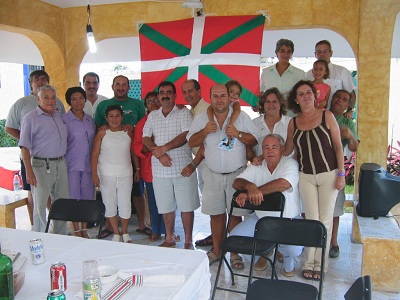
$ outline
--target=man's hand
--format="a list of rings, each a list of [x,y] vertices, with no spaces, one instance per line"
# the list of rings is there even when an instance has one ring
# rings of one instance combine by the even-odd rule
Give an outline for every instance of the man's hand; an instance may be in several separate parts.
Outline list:
[[[243,207],[245,203],[248,199],[247,194],[245,193],[240,193],[236,198],[235,200],[236,202],[239,206],[239,207]]]
[[[129,124],[126,124],[122,125],[122,127],[123,131],[128,132],[132,132],[134,130],[134,126],[133,126]]]
[[[166,153],[166,149],[165,149],[164,145],[162,146],[158,146],[154,147],[153,151],[152,149],[152,153],[157,159],[158,157],[158,159]]]
[[[100,131],[104,131],[109,129],[109,126],[107,125],[103,125],[99,127],[98,130]]]
[[[263,200],[263,196],[262,192],[258,189],[258,187],[252,185],[247,191],[247,195],[249,199],[250,202],[254,205],[260,205]]]
[[[32,172],[27,171],[26,178],[27,183],[36,187],[37,186],[37,182],[35,174]]]
[[[158,158],[161,164],[165,167],[171,167],[172,165],[172,160],[168,154],[166,154],[162,155],[162,156]]]
[[[340,133],[341,139],[351,140],[353,137],[353,135],[350,129],[346,125],[342,125],[340,129]]]
[[[191,176],[191,175],[195,170],[195,169],[192,164],[188,164],[181,172],[181,175],[185,177],[187,177]]]
[[[229,124],[229,125],[226,126],[225,132],[227,135],[228,136],[235,137],[237,138],[239,134],[239,132],[234,125]]]

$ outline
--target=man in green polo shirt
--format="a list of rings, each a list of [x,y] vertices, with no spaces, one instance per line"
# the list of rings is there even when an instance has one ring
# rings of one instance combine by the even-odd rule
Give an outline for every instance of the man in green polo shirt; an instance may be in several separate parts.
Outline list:
[[[118,75],[113,79],[112,89],[114,93],[114,97],[110,99],[100,102],[96,110],[94,120],[98,127],[107,124],[106,120],[105,115],[106,108],[110,105],[121,105],[123,112],[123,119],[122,124],[129,124],[135,126],[139,120],[145,116],[145,108],[143,103],[139,100],[128,97],[128,92],[130,88],[129,83],[129,79],[122,75]]]
[[[332,100],[330,110],[334,115],[337,121],[340,128],[341,137],[341,141],[344,149],[347,146],[350,151],[355,152],[357,151],[359,140],[356,130],[355,124],[352,119],[346,118],[343,114],[349,107],[351,99],[351,93],[345,90],[340,89],[336,91],[332,97]],[[331,243],[331,247],[329,253],[330,258],[335,258],[339,256],[339,248],[337,238],[339,223],[339,217],[343,214],[343,210],[345,198],[344,189],[339,191],[336,201],[333,220]]]

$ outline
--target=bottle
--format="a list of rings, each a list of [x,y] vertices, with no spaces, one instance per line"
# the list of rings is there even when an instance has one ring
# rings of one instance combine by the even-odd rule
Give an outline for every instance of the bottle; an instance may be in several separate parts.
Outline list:
[[[13,183],[14,195],[16,198],[21,196],[21,183],[19,175],[19,172],[15,172],[14,178],[13,179]]]
[[[1,246],[0,249],[0,300],[14,300],[14,288],[13,275],[12,260],[7,256],[1,253]]]

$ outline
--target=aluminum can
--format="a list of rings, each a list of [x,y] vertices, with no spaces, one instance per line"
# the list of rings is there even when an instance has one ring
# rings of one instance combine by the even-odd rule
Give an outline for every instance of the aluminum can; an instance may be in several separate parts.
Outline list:
[[[43,243],[41,239],[33,239],[35,240],[31,240],[29,244],[32,262],[32,263],[36,265],[44,263],[46,259],[45,260],[44,248]]]
[[[60,262],[56,262],[51,265],[50,269],[51,289],[52,290],[58,290],[66,291],[67,289],[67,282],[66,267],[64,263]]]
[[[58,289],[56,290],[52,290],[52,291],[48,293],[47,300],[66,300],[66,297],[63,291]]]
[[[83,294],[83,299],[86,300],[101,300],[101,283],[99,278],[91,276],[84,279],[82,288]]]

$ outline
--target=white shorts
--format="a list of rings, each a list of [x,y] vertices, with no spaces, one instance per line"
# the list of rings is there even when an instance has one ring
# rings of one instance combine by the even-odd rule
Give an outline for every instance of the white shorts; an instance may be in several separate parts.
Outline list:
[[[100,188],[104,205],[105,205],[105,217],[111,217],[116,216],[118,211],[119,216],[124,219],[129,219],[131,215],[131,197],[133,181],[133,176],[126,176],[120,177],[99,175],[100,183]]]
[[[171,213],[177,209],[181,212],[191,212],[200,207],[196,171],[189,177],[183,177],[183,176],[172,178],[161,178],[153,177],[153,185],[156,201],[159,214]]]
[[[209,215],[218,215],[223,214],[230,211],[233,195],[236,191],[232,186],[234,179],[242,173],[245,167],[240,168],[234,172],[226,175],[220,173],[216,173],[212,171],[207,167],[205,167],[202,172],[203,177],[204,181],[204,186],[202,196],[202,213]],[[247,215],[252,211],[241,209],[233,209],[233,215],[238,216],[242,216]]]

